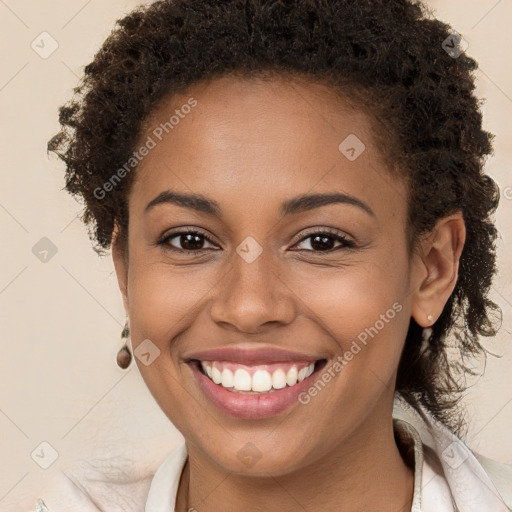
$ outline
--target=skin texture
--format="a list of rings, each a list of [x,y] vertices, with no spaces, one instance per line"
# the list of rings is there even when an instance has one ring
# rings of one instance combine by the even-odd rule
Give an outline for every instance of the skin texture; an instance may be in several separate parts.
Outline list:
[[[168,97],[150,117],[140,141],[192,96],[198,103],[140,163],[129,199],[128,256],[114,234],[113,257],[118,281],[129,317],[133,350],[146,338],[160,349],[160,356],[147,367],[135,358],[142,375],[157,403],[186,438],[189,457],[178,492],[178,512],[193,507],[200,512],[255,510],[279,511],[312,510],[355,512],[375,509],[397,512],[410,510],[413,490],[413,474],[400,455],[393,436],[392,410],[396,372],[411,316],[424,327],[434,324],[454,288],[466,229],[460,213],[443,219],[409,256],[406,241],[407,188],[403,182],[391,174],[374,141],[372,120],[321,84],[275,78],[271,81],[225,77],[193,85],[184,95]],[[184,358],[194,351],[231,346],[284,348],[333,361],[347,351],[358,335],[377,321],[396,302],[403,307],[308,405],[298,403],[272,418],[248,421],[230,417],[215,407],[202,392]],[[347,193],[365,203],[375,214],[349,204],[333,204],[282,217],[278,211],[282,202],[305,193]],[[145,206],[162,191],[201,194],[219,203],[223,216],[216,217],[171,204],[161,204],[144,213]],[[210,240],[199,255],[171,251],[182,247],[179,236],[157,246],[164,235],[189,229],[201,230]],[[315,251],[308,237],[329,228],[357,244],[349,249],[334,238],[331,252]],[[367,147],[355,161],[349,161],[338,149],[340,142],[354,133]],[[264,250],[256,260],[248,264],[235,250],[248,235],[254,238]],[[237,455],[249,442],[256,446],[262,457],[249,468]]]

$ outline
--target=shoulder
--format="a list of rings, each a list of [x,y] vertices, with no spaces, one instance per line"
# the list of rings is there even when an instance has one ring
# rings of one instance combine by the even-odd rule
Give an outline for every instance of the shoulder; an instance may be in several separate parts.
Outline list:
[[[186,446],[183,440],[158,466],[147,466],[140,463],[117,460],[99,461],[90,461],[65,472],[59,471],[45,485],[43,491],[32,512],[102,512],[106,510],[121,510],[125,512],[139,512],[143,510],[151,512],[164,512],[170,496],[175,498],[179,481],[187,456]]]
[[[477,453],[474,454],[476,458],[488,474],[506,505],[512,510],[512,464],[507,464],[498,462]]]
[[[136,463],[128,470],[123,462],[116,460],[109,460],[101,461],[95,460],[84,462],[62,471],[57,471],[46,478],[33,512],[102,512],[106,510],[123,510],[123,512],[140,512],[143,508],[154,472],[154,468],[138,467]]]
[[[392,417],[406,423],[415,434],[425,468],[431,473],[429,480],[434,479],[440,485],[429,485],[426,481],[422,487],[422,500],[424,494],[427,501],[435,501],[437,490],[449,493],[449,499],[458,510],[472,512],[507,512],[512,510],[512,465],[499,463],[472,451],[467,445],[445,426],[436,420],[426,410],[416,411],[397,394]]]

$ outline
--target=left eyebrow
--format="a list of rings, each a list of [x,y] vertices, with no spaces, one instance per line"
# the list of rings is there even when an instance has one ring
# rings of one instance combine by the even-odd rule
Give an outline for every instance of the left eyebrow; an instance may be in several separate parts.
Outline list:
[[[357,198],[348,194],[334,193],[329,194],[316,194],[299,196],[286,201],[282,204],[280,210],[281,216],[285,216],[299,213],[332,204],[341,203],[356,206],[375,218],[375,214],[369,206]],[[146,213],[151,209],[160,204],[168,203],[192,209],[212,216],[221,217],[222,211],[220,204],[213,200],[197,194],[186,194],[174,192],[170,190],[167,190],[162,192],[147,204],[143,212]]]
[[[357,198],[347,194],[334,193],[330,194],[317,194],[300,196],[284,202],[281,208],[281,212],[282,216],[303,212],[326,205],[340,203],[355,206],[360,208],[370,215],[375,217],[375,214],[369,206]]]

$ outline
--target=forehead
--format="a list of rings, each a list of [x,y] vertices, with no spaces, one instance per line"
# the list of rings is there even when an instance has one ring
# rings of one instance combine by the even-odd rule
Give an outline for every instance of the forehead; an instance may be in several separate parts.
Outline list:
[[[272,203],[272,197],[295,196],[299,193],[339,191],[366,198],[372,202],[398,194],[405,203],[403,184],[389,174],[385,158],[377,147],[372,119],[350,100],[326,85],[302,79],[279,77],[261,79],[226,76],[194,84],[186,92],[165,97],[146,121],[139,139],[139,147],[151,139],[154,146],[138,165],[130,203],[140,208],[165,189],[181,190],[216,197],[219,202],[233,202],[234,193],[239,197],[256,195]]]

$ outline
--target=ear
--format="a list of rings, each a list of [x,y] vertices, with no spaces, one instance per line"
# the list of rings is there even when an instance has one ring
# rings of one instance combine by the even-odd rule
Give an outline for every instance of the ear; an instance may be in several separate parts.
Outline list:
[[[124,307],[127,314],[129,307],[127,284],[128,280],[128,259],[127,254],[123,251],[122,244],[119,233],[119,227],[116,222],[113,232],[112,239],[112,256],[118,283],[122,295]]]
[[[411,313],[416,322],[421,326],[426,327],[433,325],[441,313],[456,285],[458,276],[459,262],[466,236],[466,231],[462,213],[458,212],[439,220],[433,230],[422,239],[414,256],[413,273],[411,283],[412,287],[412,306]]]

